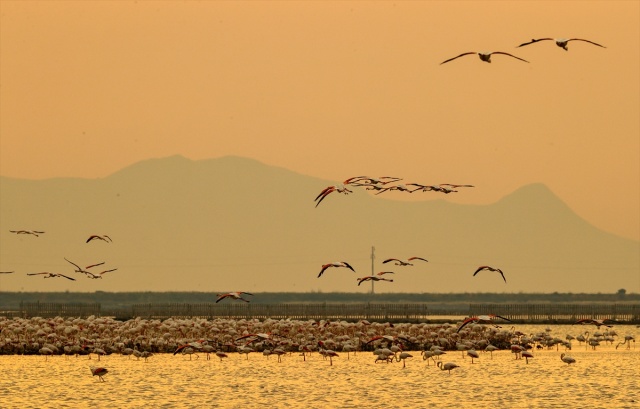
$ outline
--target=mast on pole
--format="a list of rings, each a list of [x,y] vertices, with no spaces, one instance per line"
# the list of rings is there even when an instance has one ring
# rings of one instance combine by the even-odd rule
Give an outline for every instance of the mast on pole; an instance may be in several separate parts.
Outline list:
[[[375,269],[374,268],[375,252],[375,248],[376,247],[372,246],[371,251],[371,273],[372,277],[375,273],[374,274]],[[374,294],[374,284],[375,280],[371,280],[371,294]]]

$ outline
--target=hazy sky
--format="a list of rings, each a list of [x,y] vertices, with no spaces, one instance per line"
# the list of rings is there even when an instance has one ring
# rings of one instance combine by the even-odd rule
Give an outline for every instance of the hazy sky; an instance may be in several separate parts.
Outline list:
[[[0,175],[20,178],[103,177],[139,160],[180,154],[195,160],[230,155],[250,157],[308,175],[339,181],[355,175],[391,175],[422,183],[472,183],[478,187],[464,195],[446,197],[462,203],[491,203],[527,183],[544,182],[576,212],[597,227],[625,237],[640,239],[640,1],[502,2],[477,1],[415,2],[255,2],[1,1],[0,6]],[[471,55],[440,66],[441,61],[468,51],[506,51],[528,60],[530,64],[495,54],[490,65]],[[568,52],[547,41],[516,49],[516,45],[540,37],[586,38],[608,47],[603,49],[584,42],[570,42]]]

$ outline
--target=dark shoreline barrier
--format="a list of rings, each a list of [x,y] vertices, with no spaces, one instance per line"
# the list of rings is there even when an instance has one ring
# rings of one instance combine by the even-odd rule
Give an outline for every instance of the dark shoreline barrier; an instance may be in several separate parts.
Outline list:
[[[76,317],[101,316],[113,317],[123,321],[136,318],[165,320],[169,318],[234,319],[256,319],[335,320],[354,321],[365,320],[373,322],[440,322],[460,320],[468,316],[488,315],[493,314],[502,316],[516,323],[533,323],[570,324],[580,319],[612,319],[621,324],[640,324],[640,304],[630,303],[590,303],[586,304],[568,303],[405,303],[276,303],[272,304],[230,303],[139,303],[117,308],[102,308],[100,303],[21,302],[18,311],[0,311],[0,316],[29,318],[34,317]]]

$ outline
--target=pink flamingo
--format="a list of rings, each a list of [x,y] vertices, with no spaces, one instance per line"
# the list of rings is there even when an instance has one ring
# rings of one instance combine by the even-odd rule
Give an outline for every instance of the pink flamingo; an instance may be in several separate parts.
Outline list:
[[[355,272],[355,271],[352,266],[348,263],[343,261],[344,262],[337,262],[329,263],[322,265],[320,273],[318,274],[318,278],[321,277],[325,270],[331,267],[344,267],[349,269]]]
[[[498,272],[502,277],[505,283],[506,283],[506,279],[501,269],[488,266],[484,265],[486,266],[481,266],[477,268],[478,269],[474,272],[473,276],[475,276],[481,271],[491,271]]]
[[[451,374],[451,370],[456,369],[454,368],[459,368],[459,365],[456,364],[451,362],[443,363],[442,361],[438,361],[440,362],[437,362],[437,366],[442,370],[444,371],[445,370],[449,371],[449,374]]]
[[[216,303],[226,298],[232,298],[234,299],[243,301],[248,303],[250,301],[243,298],[242,299],[242,294],[250,295],[253,296],[253,294],[248,292],[228,292],[230,293],[217,294],[218,299],[217,297]]]
[[[62,274],[56,273],[45,272],[42,272],[38,273],[28,273],[26,274],[31,276],[36,275],[45,275],[44,278],[49,278],[62,277],[70,280],[75,281],[75,278],[72,278]]]
[[[358,280],[358,285],[359,287],[361,283],[367,281],[385,281],[392,282],[395,280],[391,279],[386,279],[381,277],[375,276],[366,276],[364,277],[356,279]]]
[[[86,243],[88,243],[93,240],[101,240],[107,242],[112,242],[111,238],[107,235],[101,235],[103,236],[97,235],[91,235],[86,241]]]
[[[410,262],[414,260],[419,260],[427,262],[429,261],[421,257],[414,256],[409,258],[405,261],[395,258],[391,258],[387,259],[382,262],[383,264],[388,263],[392,261],[395,261],[394,265],[403,266],[412,266],[414,265]]]
[[[103,376],[107,374],[108,372],[109,371],[105,368],[101,367],[90,367],[91,372],[93,376],[98,376],[100,381],[104,382]]]
[[[499,318],[510,322],[510,320],[504,317],[493,314],[488,315],[483,315],[472,317],[466,318],[456,332],[458,332],[464,327],[469,324],[473,322],[485,324],[490,324],[495,325],[493,322],[496,318]],[[499,326],[495,326],[499,328]]]

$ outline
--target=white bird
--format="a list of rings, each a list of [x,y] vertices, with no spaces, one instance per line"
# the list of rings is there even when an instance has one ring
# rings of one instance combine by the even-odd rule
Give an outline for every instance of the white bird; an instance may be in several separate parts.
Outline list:
[[[496,52],[485,53],[475,52],[467,52],[446,60],[439,64],[441,65],[461,57],[468,55],[476,54],[479,56],[480,60],[486,62],[491,63],[491,55],[495,54],[506,55],[528,63],[529,61],[525,60],[521,58],[505,52],[496,51]]]
[[[560,357],[562,361],[568,364],[574,364],[576,361],[573,357],[569,356],[564,353],[562,353]]]
[[[586,42],[603,48],[607,48],[604,46],[589,40],[577,38],[564,39],[560,38],[561,39],[547,38],[541,38],[539,39],[532,39],[531,41],[521,44],[515,48],[521,47],[541,41],[550,40],[555,42],[557,46],[562,48],[566,51],[568,51],[568,42],[573,41],[581,41]]]

